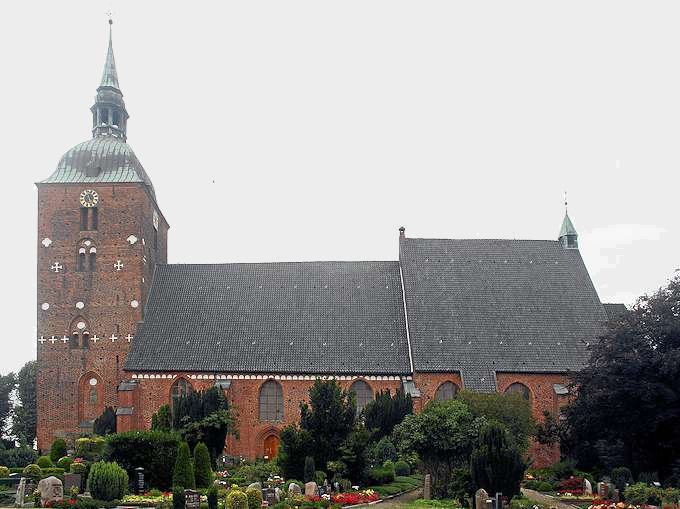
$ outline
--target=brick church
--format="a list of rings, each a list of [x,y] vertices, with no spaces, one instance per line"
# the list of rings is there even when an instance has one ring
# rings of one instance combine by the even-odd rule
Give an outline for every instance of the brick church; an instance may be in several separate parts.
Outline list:
[[[237,410],[240,438],[229,437],[225,452],[252,458],[276,456],[282,427],[299,419],[298,407],[316,377],[335,377],[344,388],[355,390],[360,409],[380,390],[403,389],[413,397],[417,411],[433,399],[451,399],[459,390],[517,392],[530,401],[537,419],[546,411],[556,414],[569,397],[567,376],[586,362],[588,344],[595,341],[609,314],[620,312],[623,305],[602,305],[579,252],[577,232],[566,214],[557,240],[480,240],[408,238],[403,227],[399,232],[397,261],[216,264],[167,264],[168,225],[157,200],[152,181],[126,140],[127,116],[110,38],[103,75],[92,108],[92,138],[67,150],[50,177],[38,183],[37,277],[38,446],[45,451],[56,436],[74,438],[92,431],[93,420],[108,406],[115,407],[119,431],[149,428],[153,412],[187,392],[218,386]],[[536,465],[559,459],[556,448],[532,447]]]

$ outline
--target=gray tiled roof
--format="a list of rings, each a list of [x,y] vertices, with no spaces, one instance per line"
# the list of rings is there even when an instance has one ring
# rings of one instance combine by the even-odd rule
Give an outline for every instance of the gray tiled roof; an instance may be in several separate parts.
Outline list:
[[[496,385],[495,372],[564,372],[581,368],[587,359],[586,342],[593,342],[601,331],[606,316],[578,250],[564,249],[555,241],[402,239],[400,249],[415,371],[432,372],[460,371],[466,388],[479,391],[494,391]]]
[[[142,323],[139,327],[126,362],[127,371],[202,371],[266,373],[314,373],[399,375],[410,373],[410,369],[398,262],[327,262],[196,265],[158,265]]]
[[[604,303],[603,305],[608,318],[608,319],[612,320],[620,317],[625,314],[628,310],[624,303]]]
[[[155,197],[153,186],[150,179],[129,145],[122,140],[112,136],[98,136],[75,146],[63,155],[55,171],[41,183],[119,183],[136,182],[145,183]],[[100,168],[98,175],[90,177],[86,175],[86,170]]]

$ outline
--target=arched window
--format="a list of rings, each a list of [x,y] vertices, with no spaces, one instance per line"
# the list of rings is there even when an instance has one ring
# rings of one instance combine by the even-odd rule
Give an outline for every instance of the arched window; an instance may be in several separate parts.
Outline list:
[[[454,382],[446,381],[439,386],[436,391],[435,395],[435,399],[439,401],[446,401],[454,399],[458,392],[459,388]]]
[[[92,246],[89,250],[89,257],[88,270],[92,272],[96,270],[96,256],[97,252],[96,247]]]
[[[79,394],[78,417],[80,422],[92,422],[102,413],[104,406],[104,400],[103,385],[101,377],[93,372],[88,372],[81,377],[79,385]]]
[[[171,392],[171,402],[173,407],[178,403],[181,398],[186,396],[193,392],[193,388],[191,384],[185,378],[180,378],[172,385]]]
[[[350,390],[355,392],[356,396],[356,402],[357,412],[361,412],[366,405],[373,400],[373,393],[369,384],[362,380],[357,380],[351,385]]]
[[[526,400],[530,400],[530,391],[528,387],[521,383],[517,382],[510,385],[504,392],[504,394],[519,394]]]
[[[89,341],[89,325],[86,319],[81,316],[77,316],[71,323],[69,328],[70,332],[69,345],[71,349],[84,348],[89,348],[88,344],[85,343]]]
[[[259,394],[259,421],[279,422],[283,420],[284,409],[282,388],[281,384],[273,380],[269,380],[261,386]]]
[[[93,241],[87,238],[81,240],[78,247],[76,266],[76,272],[92,271],[91,272],[96,270],[96,263],[97,249]]]

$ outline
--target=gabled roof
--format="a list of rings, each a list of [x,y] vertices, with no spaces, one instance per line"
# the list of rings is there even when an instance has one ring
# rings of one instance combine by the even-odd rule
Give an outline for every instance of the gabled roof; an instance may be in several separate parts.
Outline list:
[[[622,303],[604,303],[603,305],[606,313],[609,320],[614,320],[621,317],[623,315],[628,311],[627,307]]]
[[[126,371],[191,371],[216,372],[407,375],[410,368],[398,262],[329,262],[196,265],[157,265],[144,317],[131,346],[125,367]]]
[[[564,372],[581,368],[588,358],[586,346],[597,338],[607,317],[577,249],[564,249],[555,241],[401,239],[400,250],[414,367],[415,371],[432,372],[460,371],[466,388],[478,391],[495,391],[495,372]]]

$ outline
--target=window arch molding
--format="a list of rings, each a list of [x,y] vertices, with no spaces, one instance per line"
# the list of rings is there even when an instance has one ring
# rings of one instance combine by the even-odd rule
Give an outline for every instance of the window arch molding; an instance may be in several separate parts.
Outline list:
[[[258,393],[258,417],[260,422],[279,422],[283,421],[284,413],[283,388],[279,382],[273,379],[267,379],[260,387]]]
[[[434,399],[438,401],[448,401],[454,399],[460,390],[458,384],[455,383],[449,380],[448,380],[441,383],[437,388],[435,392]]]
[[[518,394],[524,399],[528,401],[532,401],[532,393],[529,387],[525,384],[519,381],[515,381],[507,386],[503,393],[504,394]]]
[[[354,381],[351,385],[349,390],[354,392],[356,396],[356,407],[357,413],[361,412],[365,406],[369,403],[374,400],[374,395],[372,387],[363,379],[361,378]]]

